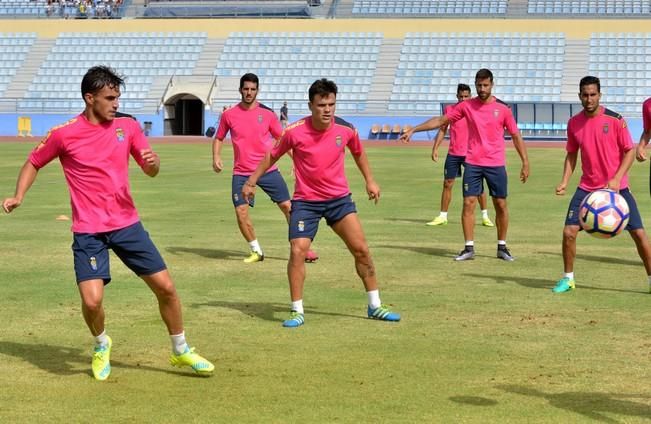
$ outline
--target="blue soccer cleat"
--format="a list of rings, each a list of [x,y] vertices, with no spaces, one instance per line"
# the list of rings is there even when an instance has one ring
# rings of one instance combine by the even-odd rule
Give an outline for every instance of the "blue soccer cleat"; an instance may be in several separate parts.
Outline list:
[[[560,293],[567,292],[571,291],[575,289],[575,280],[567,277],[563,277],[558,281],[556,285],[552,290],[555,293]]]
[[[291,311],[290,313],[290,317],[289,319],[284,321],[282,325],[283,325],[283,327],[291,328],[295,328],[303,325],[305,321],[304,314],[296,311]]]
[[[374,319],[378,319],[378,320],[395,322],[400,321],[401,317],[400,314],[391,311],[388,306],[384,305],[380,305],[380,306],[376,308],[372,308],[368,305],[367,313],[369,318]]]

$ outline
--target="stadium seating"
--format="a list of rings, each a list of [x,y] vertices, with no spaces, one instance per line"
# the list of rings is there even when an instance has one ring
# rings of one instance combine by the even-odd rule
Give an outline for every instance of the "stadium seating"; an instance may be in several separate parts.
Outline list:
[[[597,76],[601,79],[603,96],[602,101],[606,106],[618,112],[628,116],[635,116],[640,114],[641,104],[651,93],[651,81],[648,77],[649,58],[651,57],[651,33],[593,33],[590,42],[588,70],[592,74]]]
[[[491,0],[487,1],[483,0],[355,0],[352,11],[353,15],[463,15],[498,15],[506,13],[508,2],[507,0]]]
[[[335,81],[338,85],[341,93],[338,97],[338,110],[349,112],[363,112],[366,107],[367,96],[375,70],[382,38],[382,33],[258,32],[238,32],[231,33],[225,44],[224,49],[214,73],[219,77],[238,77],[247,72],[255,72],[264,82],[265,99],[273,101],[287,101],[290,110],[304,110],[308,99],[306,89],[316,79],[326,77]]]
[[[563,15],[630,15],[651,14],[651,2],[640,0],[528,0],[528,14]]]
[[[0,97],[4,93],[12,79],[20,70],[21,66],[28,54],[31,47],[36,39],[36,33],[0,33]]]
[[[23,100],[19,101],[19,109],[56,110],[78,110],[84,107],[79,90],[79,81],[88,68],[100,64],[108,65],[125,74],[127,82],[121,98],[121,109],[128,112],[143,108],[151,86],[155,79],[159,77],[168,79],[173,75],[191,75],[206,39],[206,33],[195,32],[151,33],[97,33],[60,33],[48,57],[42,64],[27,91]],[[80,43],[84,47],[80,52]]]
[[[454,101],[457,83],[465,83],[471,85],[477,69],[488,68],[494,72],[496,86],[494,92],[498,97],[507,102],[560,102],[565,39],[563,34],[509,33],[408,33],[404,40],[389,105],[389,110],[398,111],[440,111],[439,103]]]

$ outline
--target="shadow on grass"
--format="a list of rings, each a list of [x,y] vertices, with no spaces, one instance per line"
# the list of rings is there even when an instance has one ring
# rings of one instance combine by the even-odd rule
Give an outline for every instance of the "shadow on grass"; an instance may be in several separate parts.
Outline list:
[[[383,248],[400,250],[404,250],[425,255],[430,256],[437,256],[448,257],[452,260],[456,255],[458,251],[446,249],[437,248],[433,247],[424,247],[404,245],[374,245],[373,248]]]
[[[286,319],[289,312],[287,304],[276,304],[257,302],[240,302],[218,301],[212,301],[208,302],[190,304],[191,308],[209,307],[218,308],[226,308],[236,310],[246,315],[259,318],[268,321],[281,322]],[[342,317],[368,319],[363,315],[354,315],[329,312],[323,312],[318,310],[306,308],[305,315],[318,315]],[[274,317],[277,312],[283,316],[279,318]]]
[[[551,294],[551,289],[555,286],[556,282],[549,279],[545,279],[524,277],[505,276],[501,275],[497,276],[493,276],[484,274],[475,274],[465,273],[463,276],[475,279],[492,279],[498,284],[502,284],[515,283],[524,287],[539,289],[549,289]],[[614,292],[640,294],[648,296],[648,292],[644,290],[634,290],[606,287],[597,287],[585,285],[580,280],[577,284],[578,290],[590,290]],[[642,284],[643,289],[646,289],[646,285]],[[562,296],[568,294],[556,294]]]
[[[176,255],[187,253],[213,259],[224,259],[229,260],[242,261],[247,255],[244,251],[224,250],[217,249],[195,248],[175,246],[170,246],[165,249],[170,253]],[[268,259],[287,261],[287,258],[269,256],[265,255],[265,260],[270,260]]]
[[[580,248],[577,248],[577,260],[583,260],[595,262],[622,265],[639,266],[643,266],[641,259],[637,256],[635,260],[609,256],[587,255],[580,252]],[[541,251],[537,253],[547,255],[551,255],[556,256],[562,259],[562,254],[559,247],[559,252],[553,252]]]
[[[90,348],[86,350],[75,348],[53,345],[20,343],[4,341],[0,341],[0,354],[12,356],[22,359],[47,372],[53,374],[65,376],[80,374],[86,374],[92,377],[92,373],[90,368],[92,356]],[[111,359],[111,367],[114,369],[118,368],[129,369],[138,369],[175,375],[191,377],[201,377],[193,373],[163,369],[145,365],[129,364]]]
[[[414,219],[399,217],[388,217],[383,219],[386,221],[389,221],[394,223],[398,222],[411,223],[419,224],[423,226],[424,229],[428,220],[423,218],[419,219]]]
[[[453,396],[449,398],[453,402],[475,406],[494,406],[499,403],[495,400],[487,398],[474,396]]]
[[[497,388],[507,392],[514,393],[526,396],[546,399],[552,406],[579,414],[592,420],[607,423],[621,423],[615,419],[609,417],[604,414],[613,414],[631,417],[651,418],[651,406],[644,403],[636,402],[629,399],[638,399],[649,400],[649,395],[588,392],[577,392],[547,393],[528,387],[512,385],[498,385]],[[629,418],[623,421],[628,422]]]

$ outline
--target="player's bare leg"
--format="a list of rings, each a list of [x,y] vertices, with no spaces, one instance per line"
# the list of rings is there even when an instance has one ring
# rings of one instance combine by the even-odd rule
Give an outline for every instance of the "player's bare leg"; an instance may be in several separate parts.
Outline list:
[[[249,204],[244,204],[236,207],[235,210],[238,226],[242,235],[249,244],[251,252],[250,256],[243,260],[244,262],[249,263],[259,262],[264,260],[264,254],[256,238],[256,236],[252,221],[249,214]]]
[[[289,282],[290,296],[292,302],[292,306],[289,319],[283,322],[283,327],[293,328],[301,326],[305,323],[303,304],[303,292],[306,273],[305,268],[305,258],[310,247],[311,243],[311,239],[307,238],[296,238],[290,240],[290,256],[287,267],[288,278]]]

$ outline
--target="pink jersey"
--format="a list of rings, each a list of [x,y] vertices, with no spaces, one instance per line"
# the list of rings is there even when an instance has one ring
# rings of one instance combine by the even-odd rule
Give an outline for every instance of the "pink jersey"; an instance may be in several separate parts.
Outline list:
[[[282,134],[282,127],[273,110],[258,102],[253,108],[248,110],[238,104],[224,111],[221,117],[215,139],[223,140],[230,131],[234,152],[234,163],[233,174],[247,176],[252,174],[260,162],[271,149],[274,143]],[[274,165],[269,171],[277,169]]]
[[[468,130],[468,147],[465,162],[477,166],[504,166],[506,162],[505,153],[504,128],[511,134],[515,134],[519,132],[518,128],[510,108],[505,103],[494,97],[487,103],[483,103],[479,97],[475,97],[459,103],[444,114],[453,124],[466,117]]]
[[[277,159],[289,150],[293,150],[293,157],[296,181],[294,194],[293,198],[298,200],[317,201],[331,200],[345,196],[351,192],[346,178],[344,165],[345,147],[347,146],[351,153],[356,156],[363,153],[363,148],[356,129],[350,124],[342,119],[337,117],[328,129],[320,132],[311,125],[311,117],[305,117],[286,128],[284,134],[271,152],[272,158]]]
[[[151,148],[137,122],[130,117],[120,117],[103,124],[91,124],[84,115],[80,114],[66,123],[52,128],[46,137],[30,154],[29,160],[38,170],[57,157],[61,163],[70,193],[72,212],[72,231],[79,233],[98,233],[121,229],[137,222],[139,218],[130,191],[128,177],[129,155],[133,156],[139,165],[143,166],[140,150]]]
[[[466,156],[468,147],[468,125],[466,119],[462,118],[454,123],[449,125],[449,130],[450,140],[448,154],[456,156]],[[443,112],[447,115],[458,103],[454,105],[447,105]]]
[[[572,153],[577,152],[580,148],[581,156],[582,175],[578,186],[587,191],[593,191],[607,186],[609,180],[613,178],[620,166],[625,153],[634,147],[626,122],[622,116],[601,106],[597,115],[589,118],[583,111],[575,115],[568,120],[567,131],[568,140],[566,147],[567,152]],[[628,176],[626,173],[621,179],[620,188],[628,188]]]
[[[644,131],[648,131],[651,130],[651,98],[648,98],[648,99],[644,101],[642,107],[643,129]]]

